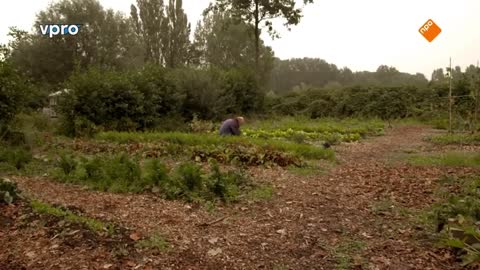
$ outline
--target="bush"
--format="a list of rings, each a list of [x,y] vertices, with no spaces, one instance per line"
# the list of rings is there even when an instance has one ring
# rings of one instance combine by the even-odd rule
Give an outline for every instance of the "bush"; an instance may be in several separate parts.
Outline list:
[[[224,73],[222,80],[221,87],[223,91],[220,95],[219,99],[216,105],[222,107],[226,111],[220,110],[216,111],[222,111],[227,114],[232,114],[249,113],[261,110],[263,108],[265,96],[260,89],[256,81],[256,76],[252,71],[240,69],[233,69]]]
[[[10,204],[15,202],[19,197],[19,191],[16,184],[8,179],[4,178],[0,178],[0,204]]]
[[[176,115],[169,115],[171,116],[166,116],[157,118],[153,120],[152,121],[152,126],[154,131],[165,132],[186,132],[190,129],[189,128],[184,118],[180,116]]]
[[[4,147],[4,148],[0,150],[0,163],[6,163],[11,165],[17,169],[18,170],[20,170],[24,168],[26,164],[28,164],[32,159],[32,155],[31,153],[28,149],[21,147],[12,148],[14,147],[7,148],[9,147]]]
[[[223,115],[226,111],[219,104],[219,97],[222,88],[220,79],[221,75],[221,71],[214,69],[205,70],[183,69],[176,69],[170,71],[168,74],[168,79],[174,84],[177,91],[183,95],[183,104],[181,105],[180,112],[183,117],[189,119],[196,115],[201,119],[215,119]]]
[[[150,189],[153,191],[157,190],[162,192],[164,196],[168,199],[176,199],[182,196],[185,189],[177,177],[169,175],[169,171],[163,163],[156,159],[154,159],[146,162],[146,163],[143,169],[143,180],[142,185],[137,187],[145,189]],[[141,192],[143,190],[136,190],[137,192]]]
[[[189,125],[190,127],[190,131],[196,133],[207,133],[211,132],[215,130],[215,126],[213,122],[209,121],[199,120],[197,115],[195,113],[193,117],[193,118]]]
[[[129,130],[138,126],[143,122],[141,117],[144,109],[145,110],[150,108],[144,108],[144,97],[140,91],[132,84],[132,75],[128,73],[124,74],[116,72],[103,72],[93,69],[81,74],[76,74],[71,77],[68,83],[68,88],[71,90],[63,94],[60,99],[58,108],[61,115],[61,119],[63,130],[68,135],[79,136],[83,130],[87,130],[87,135],[93,130],[95,126],[103,126],[108,129]]]
[[[221,71],[213,69],[208,71],[183,69],[175,70],[167,70],[159,67],[149,66],[137,73],[104,71],[96,69],[91,69],[83,73],[76,73],[69,79],[67,86],[71,90],[61,96],[59,103],[59,110],[61,117],[61,131],[67,135],[74,136],[84,135],[83,130],[89,135],[99,126],[108,130],[129,131],[153,129],[163,129],[166,121],[157,121],[162,119],[182,117],[190,120],[195,115],[202,119],[216,119],[232,113],[248,113],[258,111],[262,108],[263,94],[258,87],[253,73],[245,70],[237,70]],[[173,127],[178,126],[178,121]]]
[[[191,192],[198,192],[204,190],[204,179],[202,174],[201,167],[193,163],[186,163],[179,166],[176,172],[176,176],[178,178],[180,185],[184,186],[186,191]]]
[[[240,189],[247,184],[247,180],[245,178],[243,174],[231,171],[226,173],[222,173],[217,163],[212,164],[212,171],[207,185],[209,190],[217,197],[219,197],[222,201],[227,202],[231,202],[236,200],[240,194]]]
[[[25,78],[23,78],[8,64],[0,60],[0,130],[0,140],[4,139],[5,133],[9,131],[9,127],[15,116],[23,107],[29,88],[29,86],[26,82]]]

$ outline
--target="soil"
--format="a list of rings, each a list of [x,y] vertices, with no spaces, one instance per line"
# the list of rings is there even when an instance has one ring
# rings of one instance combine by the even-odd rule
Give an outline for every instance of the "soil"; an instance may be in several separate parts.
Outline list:
[[[461,176],[480,173],[478,169],[462,167],[423,167],[406,164],[399,156],[410,151],[423,152],[443,151],[422,139],[436,132],[424,126],[401,126],[387,130],[385,136],[367,139],[361,142],[335,146],[338,164],[325,173],[302,177],[282,168],[252,167],[249,172],[256,182],[272,183],[275,193],[271,200],[217,206],[213,211],[207,211],[207,207],[178,201],[167,201],[151,194],[112,194],[93,191],[77,186],[58,183],[42,177],[11,177],[29,197],[73,209],[91,217],[116,224],[124,229],[122,236],[134,233],[135,237],[120,237],[125,242],[109,245],[108,237],[79,233],[77,238],[53,238],[52,232],[58,228],[40,217],[27,226],[22,218],[27,207],[21,204],[14,206],[1,206],[0,214],[0,269],[425,269],[462,269],[461,265],[448,251],[435,247],[430,231],[416,223],[414,213],[426,208],[435,201],[434,192],[440,178],[445,175]],[[146,238],[155,233],[161,234],[169,244],[168,250],[156,251],[134,248],[131,242]],[[74,228],[61,228],[71,232]]]

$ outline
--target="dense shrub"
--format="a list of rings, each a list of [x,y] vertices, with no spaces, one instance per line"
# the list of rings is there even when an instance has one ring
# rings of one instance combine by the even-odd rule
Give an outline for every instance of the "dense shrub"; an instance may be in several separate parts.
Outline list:
[[[28,164],[32,159],[32,155],[31,151],[23,147],[4,147],[0,145],[1,149],[0,150],[0,163],[5,163],[12,166],[13,167],[18,170],[20,170],[24,168],[26,164]]]
[[[100,125],[110,129],[129,130],[137,128],[140,123],[139,118],[144,110],[142,104],[144,100],[142,95],[131,82],[131,75],[112,72],[103,72],[93,69],[85,73],[73,75],[68,84],[70,91],[62,95],[59,110],[62,115],[63,131],[69,135],[79,135],[84,129],[88,130],[93,128],[93,125]]]
[[[136,73],[132,72],[123,72],[101,71],[97,69],[91,69],[83,73],[74,74],[67,84],[70,91],[62,95],[59,106],[63,133],[76,136],[89,135],[98,130],[98,125],[108,130],[131,131],[135,130],[160,129],[164,126],[163,119],[183,117],[190,120],[195,114],[201,119],[219,119],[229,114],[238,113],[248,113],[261,109],[263,102],[263,93],[258,89],[254,74],[243,70],[220,71],[215,69],[209,70],[191,70],[187,69],[169,70],[160,67],[150,66]]]
[[[0,60],[0,141],[4,138],[6,134],[9,130],[9,126],[17,113],[21,110],[25,102],[29,87],[25,79],[8,64]]]
[[[221,83],[220,78],[221,72],[215,69],[209,70],[177,69],[169,72],[169,80],[172,81],[176,89],[183,94],[183,101],[180,108],[178,108],[184,118],[191,119],[195,114],[200,119],[214,119],[220,116],[217,106],[221,88]]]
[[[256,75],[251,71],[234,69],[228,71],[223,74],[222,83],[222,91],[217,106],[220,106],[219,111],[229,114],[249,113],[258,110],[263,107],[264,101],[264,96],[256,82]]]
[[[338,89],[318,89],[305,87],[305,88],[295,92],[291,92],[283,96],[270,100],[270,105],[272,110],[277,113],[291,115],[303,114],[311,118],[330,117],[376,117],[384,119],[392,119],[410,117],[418,117],[434,109],[433,104],[442,100],[433,98],[433,93],[429,88],[421,89],[409,86],[397,87],[361,86],[354,86]]]

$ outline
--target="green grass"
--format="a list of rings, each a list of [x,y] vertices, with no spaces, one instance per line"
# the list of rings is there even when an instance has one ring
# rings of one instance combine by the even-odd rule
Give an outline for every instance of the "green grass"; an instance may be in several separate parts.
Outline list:
[[[112,235],[114,230],[113,225],[104,223],[98,220],[91,218],[77,215],[70,211],[66,210],[56,207],[50,205],[42,202],[33,200],[30,204],[33,210],[41,214],[45,214],[50,215],[61,218],[69,222],[83,224],[91,230],[97,232],[101,232],[106,231]]]
[[[345,241],[340,244],[334,248],[333,252],[336,260],[336,270],[347,270],[352,269],[354,261],[352,256],[356,253],[360,252],[362,250],[367,246],[365,242],[359,241]]]
[[[232,136],[220,136],[213,134],[200,134],[173,132],[161,133],[163,132],[149,132],[145,133],[135,132],[104,132],[97,134],[96,139],[101,140],[120,143],[145,142],[165,143],[175,145],[180,145],[186,147],[219,147],[217,146],[227,147],[230,145],[236,145],[240,144],[258,146],[265,150],[271,149],[272,150],[285,152],[294,154],[307,159],[320,159],[333,160],[335,157],[333,150],[311,145],[288,142],[276,140],[269,140],[248,138],[243,136],[236,137]]]
[[[156,232],[149,237],[149,238],[138,241],[139,242],[135,245],[139,248],[150,249],[157,251],[162,252],[168,251],[170,248],[168,242],[160,233]]]
[[[468,145],[480,145],[480,134],[444,134],[446,135],[441,135],[435,136],[428,138],[428,140],[436,144],[447,145],[457,144]]]
[[[255,188],[247,194],[247,199],[251,201],[264,201],[272,199],[274,194],[274,190],[272,186],[268,185],[264,185],[256,188]]]
[[[427,166],[431,165],[438,166],[456,166],[475,167],[480,166],[480,153],[453,152],[447,152],[445,153],[436,154],[414,155],[409,157],[407,161],[411,164],[419,166]]]
[[[387,212],[391,212],[392,210],[395,206],[393,202],[389,199],[385,199],[374,203],[371,207],[371,212],[374,214],[379,214]]]

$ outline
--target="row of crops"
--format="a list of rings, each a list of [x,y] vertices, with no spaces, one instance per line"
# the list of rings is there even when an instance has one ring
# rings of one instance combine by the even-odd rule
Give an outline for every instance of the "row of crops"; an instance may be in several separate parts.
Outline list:
[[[278,121],[260,121],[252,122],[242,128],[242,136],[219,136],[214,132],[196,132],[191,133],[181,132],[104,132],[97,134],[93,143],[93,149],[104,147],[114,151],[123,149],[127,149],[130,154],[143,155],[143,157],[155,157],[166,156],[176,158],[186,158],[200,162],[204,162],[213,159],[221,163],[228,164],[232,163],[252,166],[270,164],[275,164],[283,167],[291,165],[302,166],[306,160],[335,160],[334,151],[320,146],[319,142],[327,142],[334,144],[345,142],[355,142],[367,136],[383,134],[383,122],[374,120],[363,121],[355,120],[294,120],[286,118]],[[80,150],[85,147],[80,144],[74,147]]]
[[[299,118],[283,118],[276,121],[263,121],[255,122],[248,127],[243,129],[243,134],[248,137],[252,138],[273,139],[284,139],[297,142],[307,142],[324,141],[333,144],[337,144],[343,142],[355,142],[367,136],[375,136],[383,134],[383,122],[376,120],[361,120],[355,119],[335,120],[331,119],[313,120],[307,120]]]
[[[312,141],[316,140],[329,142],[335,144],[342,142],[354,142],[359,140],[362,138],[361,134],[356,132],[350,133],[328,132],[307,132],[302,130],[298,131],[288,128],[290,129],[284,130],[274,130],[272,131],[260,129],[244,129],[244,135],[252,138],[275,139],[285,139],[299,142]]]
[[[179,132],[165,133],[154,132],[150,133],[104,132],[97,135],[94,141],[80,141],[67,145],[63,145],[63,148],[68,148],[87,154],[126,152],[131,155],[149,158],[167,157],[177,159],[189,159],[200,162],[204,162],[213,159],[223,164],[236,164],[252,166],[273,164],[284,167],[292,165],[301,166],[305,160],[334,160],[334,150],[312,145],[287,141],[263,139],[259,138],[255,139],[244,136],[238,137],[223,137],[213,134],[178,133]]]

